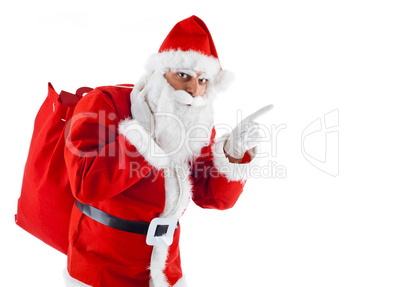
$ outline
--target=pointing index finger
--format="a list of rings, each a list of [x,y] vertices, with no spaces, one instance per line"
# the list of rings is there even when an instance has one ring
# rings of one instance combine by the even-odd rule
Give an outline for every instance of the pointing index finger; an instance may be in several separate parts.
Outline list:
[[[270,104],[258,110],[244,119],[243,122],[250,122],[255,120],[259,118],[267,112],[273,108],[273,104]]]

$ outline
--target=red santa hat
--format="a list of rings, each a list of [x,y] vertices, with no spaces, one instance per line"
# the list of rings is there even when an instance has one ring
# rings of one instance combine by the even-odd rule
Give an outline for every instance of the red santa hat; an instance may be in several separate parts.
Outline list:
[[[204,72],[216,81],[222,82],[223,78],[228,78],[227,73],[223,73],[216,49],[211,35],[206,25],[201,19],[196,16],[192,16],[177,23],[170,32],[163,42],[158,53],[151,56],[148,62],[147,67],[149,71],[160,71],[164,73],[170,68],[177,69],[187,69]]]

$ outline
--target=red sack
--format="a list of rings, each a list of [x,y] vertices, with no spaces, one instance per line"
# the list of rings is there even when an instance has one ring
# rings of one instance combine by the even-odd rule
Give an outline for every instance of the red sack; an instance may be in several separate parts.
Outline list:
[[[18,201],[18,208],[15,216],[16,224],[39,239],[63,253],[67,255],[68,241],[68,233],[71,210],[75,200],[71,191],[66,166],[64,161],[65,131],[68,122],[73,114],[74,107],[82,97],[83,93],[90,92],[91,88],[80,88],[75,95],[62,91],[59,95],[49,82],[48,87],[48,94],[36,117],[28,156],[25,167],[20,197]]]

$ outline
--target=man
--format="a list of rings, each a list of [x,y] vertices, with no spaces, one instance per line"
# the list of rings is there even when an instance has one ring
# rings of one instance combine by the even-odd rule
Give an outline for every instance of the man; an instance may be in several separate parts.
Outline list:
[[[180,231],[179,220],[191,200],[203,208],[227,209],[233,206],[242,192],[246,177],[239,169],[255,164],[254,160],[259,133],[257,124],[251,120],[247,121],[229,135],[215,140],[212,105],[217,93],[227,85],[228,73],[222,70],[212,38],[204,22],[195,15],[178,23],[164,41],[158,53],[149,58],[146,75],[132,88],[128,86],[101,87],[86,95],[76,107],[66,143],[65,158],[73,193],[77,200],[72,212],[69,243],[67,285],[72,286],[115,287],[138,286],[187,286],[180,267],[179,241]]]

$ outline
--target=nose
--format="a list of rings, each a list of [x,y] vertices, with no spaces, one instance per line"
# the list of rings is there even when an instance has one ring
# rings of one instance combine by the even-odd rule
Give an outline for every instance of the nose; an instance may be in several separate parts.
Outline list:
[[[200,84],[197,77],[196,79],[195,77],[191,79],[192,80],[188,82],[186,88],[186,92],[190,94],[192,97],[201,96],[203,95],[203,88]]]

